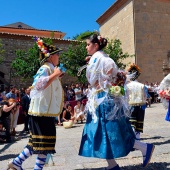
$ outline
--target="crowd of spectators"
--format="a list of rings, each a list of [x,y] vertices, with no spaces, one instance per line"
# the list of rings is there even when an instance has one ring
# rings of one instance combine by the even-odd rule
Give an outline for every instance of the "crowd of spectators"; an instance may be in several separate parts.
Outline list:
[[[11,136],[15,136],[16,135],[16,131],[15,131],[17,124],[24,123],[24,127],[23,132],[28,133],[29,129],[28,124],[28,110],[30,101],[30,97],[29,96],[30,90],[29,88],[25,88],[17,89],[16,87],[12,86],[11,85],[10,89],[6,88],[2,91],[0,93],[0,104],[2,109],[0,117],[0,142],[11,142]],[[84,110],[87,99],[87,94],[90,87],[90,86],[91,85],[87,84],[75,83],[77,84],[72,84],[64,87],[64,105],[62,113],[57,117],[56,117],[55,121],[57,126],[62,126],[63,122],[72,121],[75,123],[82,123],[85,119],[85,117]],[[149,96],[146,102],[146,104],[150,106],[151,104],[161,102],[160,98],[158,94],[159,88],[159,84],[158,82],[152,83],[145,81],[144,85],[147,87]],[[4,135],[4,131],[5,129],[5,133]],[[21,119],[23,120],[18,120]]]
[[[149,83],[148,81],[145,81],[144,85],[147,87],[149,95],[148,102],[149,100],[150,104],[157,103],[161,102],[160,98],[158,94],[159,88],[159,84],[161,83],[156,82],[152,83],[154,82]]]
[[[23,88],[19,89],[15,86],[11,86],[10,88],[5,87],[3,91],[1,89],[0,94],[0,104],[1,108],[0,123],[0,142],[5,142],[10,143],[13,139],[17,141],[16,126],[19,124],[24,123],[24,127],[23,132],[24,133],[28,134],[29,132],[28,122],[29,120],[28,110],[30,101],[30,96],[29,98],[30,91],[29,87],[27,88]],[[65,101],[62,113],[57,117],[56,118],[56,125],[60,125],[61,126],[64,121],[68,121],[71,120],[75,123],[81,122],[82,124],[85,119],[84,114],[84,107],[85,103],[81,101],[86,100],[87,100],[87,92],[89,87],[90,86],[77,83],[76,84],[72,84],[69,86],[65,86],[64,91]]]
[[[24,107],[25,109],[26,104],[24,101],[25,96],[29,96],[29,94],[30,90],[23,88],[19,90],[15,86],[11,86],[10,88],[5,87],[5,89],[4,90],[0,92],[0,104],[1,108],[0,123],[0,142],[5,142],[9,143],[13,141],[11,140],[16,140],[20,138],[16,136],[16,127],[20,122],[21,121],[21,123],[24,123],[26,115],[25,112]],[[18,115],[22,115],[22,117],[18,117],[20,116]],[[20,121],[19,119],[23,118]],[[20,114],[21,113],[23,114]],[[24,129],[23,130],[24,132]]]
[[[65,101],[62,113],[56,118],[56,125],[62,126],[63,122],[73,121],[75,123],[83,123],[84,119],[85,121],[84,108],[87,100],[87,96],[88,90],[90,87],[90,85],[88,84],[75,83],[77,84],[73,84],[64,87],[64,95]]]

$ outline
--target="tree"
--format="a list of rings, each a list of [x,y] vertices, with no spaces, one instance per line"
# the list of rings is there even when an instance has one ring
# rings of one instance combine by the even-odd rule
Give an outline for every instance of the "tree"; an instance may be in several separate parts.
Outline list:
[[[67,72],[70,75],[78,78],[78,81],[83,83],[87,82],[87,80],[85,74],[85,69],[82,71],[81,76],[77,77],[78,70],[80,67],[86,64],[85,59],[86,55],[87,56],[86,48],[86,43],[84,42],[80,42],[76,45],[70,45],[67,52],[63,52],[63,53],[60,60],[65,66],[68,69]],[[106,48],[104,50],[115,62],[120,69],[125,69],[126,65],[127,64],[123,64],[123,60],[129,57],[133,57],[133,55],[129,55],[128,53],[123,53],[123,51],[121,47],[121,41],[118,39],[114,39],[116,40],[108,40],[108,44]]]
[[[16,50],[16,56],[17,56],[12,62],[12,68],[15,70],[14,75],[15,76],[21,76],[23,81],[31,78],[35,75],[37,71],[40,66],[39,54],[39,50],[37,45],[36,43],[36,41],[31,49],[30,47],[27,51],[25,50],[19,50],[21,49]],[[46,38],[44,38],[43,41],[48,44],[52,44],[52,39]]]
[[[73,37],[73,40],[78,40],[79,41],[83,40],[93,34],[95,33],[91,31],[86,31],[86,32],[79,34]]]
[[[74,77],[77,77],[79,82],[85,83],[87,80],[85,74],[85,68],[82,72],[81,76],[77,76],[78,70],[81,66],[86,65],[85,57],[87,56],[86,45],[87,44],[83,41],[77,41],[77,43],[71,43],[68,48],[68,50],[62,53],[60,58],[60,62],[64,64],[64,65],[67,69],[66,73]],[[16,53],[17,57],[15,59],[12,63],[12,68],[16,69],[15,70],[15,75],[20,76],[21,76],[24,80],[28,78],[32,78],[35,74],[39,67],[39,59],[38,48],[36,44],[37,43],[35,43],[32,48],[28,49],[28,51],[22,50],[17,50]],[[122,49],[121,46],[121,42],[118,38],[114,40],[108,40],[108,44],[106,48],[104,50],[115,62],[118,66],[119,68],[124,69],[126,66],[126,64],[123,64],[123,60],[129,57],[130,57],[134,56],[127,53],[124,54]],[[81,40],[85,38],[85,37],[89,37],[93,32],[88,31],[90,32],[83,33],[82,35],[77,36],[77,38]],[[42,40],[48,44],[52,44],[52,39],[44,39]]]
[[[21,50],[16,50],[16,56],[17,56],[12,62],[12,67],[15,71],[14,74],[15,72],[14,76],[22,76],[22,80],[25,80],[33,77],[33,74],[34,76],[36,72],[39,67],[39,56],[38,58],[39,54],[38,47],[35,42],[33,47],[29,49],[27,50],[29,51]]]
[[[110,56],[110,58],[112,58],[116,64],[117,64],[118,68],[122,69],[126,69],[124,68],[130,63],[125,64],[124,62],[123,64],[123,60],[130,57],[134,57],[134,55],[130,55],[127,53],[123,53],[123,49],[121,47],[122,44],[120,40],[118,39],[114,39],[116,40],[111,40],[109,41],[108,39],[108,44],[106,48],[105,47],[104,52]]]
[[[67,74],[71,75],[69,76],[77,77],[78,69],[82,66],[86,64],[85,58],[87,55],[86,49],[85,46],[86,48],[86,43],[84,42],[80,42],[76,45],[72,44],[70,44],[67,51],[62,53],[60,58],[60,62],[64,64],[64,65],[67,69]],[[78,77],[78,81],[83,83],[87,81],[86,80],[85,73],[83,74],[82,75]]]

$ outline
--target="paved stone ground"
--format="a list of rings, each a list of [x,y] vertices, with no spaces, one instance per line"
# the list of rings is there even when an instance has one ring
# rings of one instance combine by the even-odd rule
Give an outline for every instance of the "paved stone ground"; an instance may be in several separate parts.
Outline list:
[[[165,119],[166,111],[163,107],[161,103],[156,104],[152,104],[151,107],[146,109],[146,112],[144,128],[144,132],[141,137],[142,137],[142,141],[155,144],[155,150],[152,158],[150,163],[147,168],[142,168],[142,156],[140,151],[135,151],[131,152],[128,156],[123,158],[117,159],[117,161],[121,168],[121,170],[165,170],[170,169],[170,123],[164,120]],[[56,165],[52,165],[52,161],[50,159],[49,165],[44,168],[44,170],[84,170],[82,169],[89,170],[102,170],[107,164],[105,160],[93,158],[87,158],[78,156],[78,152],[83,128],[84,124],[76,124],[70,129],[65,129],[62,127],[57,126],[57,132],[56,153],[53,157],[55,164]],[[24,136],[21,132],[23,128],[23,125],[18,125],[17,130],[22,138],[22,139],[13,143],[9,144],[0,144],[0,170],[5,170],[7,166],[6,166],[8,161],[15,157],[22,151],[28,140],[28,135]],[[23,167],[26,170],[33,170],[34,165],[36,156],[34,155],[24,162]]]

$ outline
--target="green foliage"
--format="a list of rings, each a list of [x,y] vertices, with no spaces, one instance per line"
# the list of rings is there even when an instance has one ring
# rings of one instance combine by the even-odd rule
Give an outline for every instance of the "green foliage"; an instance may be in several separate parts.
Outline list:
[[[95,33],[91,31],[87,31],[85,32],[80,34],[75,36],[75,37],[72,38],[75,40],[79,40],[79,41],[83,40],[93,34]]]
[[[12,62],[12,67],[15,71],[13,75],[16,76],[21,76],[23,81],[27,79],[32,78],[36,73],[40,66],[39,54],[39,50],[37,45],[38,44],[34,43],[33,47],[29,49],[27,50],[29,51],[21,50],[16,50],[16,56],[17,56]],[[52,44],[52,39],[44,38],[43,41],[48,44]]]
[[[83,70],[81,76],[77,76],[78,70],[81,67],[86,64],[85,57],[86,59],[87,54],[86,47],[86,43],[83,41],[77,41],[77,44],[75,44],[71,43],[68,48],[68,50],[62,53],[60,57],[60,62],[64,64],[64,65],[67,69],[66,73],[74,77],[77,77],[79,82],[85,83],[87,82],[86,75],[86,69]],[[14,72],[16,76],[21,76],[24,80],[28,78],[32,78],[36,73],[39,67],[40,67],[39,62],[39,51],[37,46],[35,42],[34,46],[27,51],[23,50],[17,50],[16,52],[16,56],[17,56],[13,62],[12,63],[12,68],[16,70]],[[121,46],[121,41],[117,39],[115,40],[108,41],[108,45],[104,50],[115,62],[118,66],[119,68],[123,69],[127,66],[126,65],[121,62],[126,58],[134,56],[126,53],[124,54],[122,49]],[[91,35],[92,32],[86,32],[79,37],[81,40],[90,35]],[[48,44],[52,44],[52,39],[43,39],[44,42]]]
[[[81,76],[77,77],[78,69],[82,66],[86,64],[85,59],[86,55],[87,56],[86,48],[86,44],[85,42],[81,42],[77,45],[75,45],[71,44],[69,47],[67,52],[63,52],[63,53],[60,58],[60,61],[64,64],[67,69],[67,73],[72,76],[78,78],[78,81],[83,83],[87,82],[85,69],[82,71]],[[108,45],[104,50],[115,62],[120,69],[124,69],[126,66],[126,64],[123,64],[122,61],[127,58],[130,57],[134,56],[127,53],[124,54],[122,49],[121,46],[121,41],[117,39],[114,40],[108,41]]]
[[[108,39],[108,44],[106,48],[105,47],[104,52],[110,56],[110,58],[112,58],[116,64],[117,64],[118,68],[122,69],[126,69],[125,68],[129,63],[125,64],[124,65],[123,60],[130,57],[132,57],[135,55],[130,55],[127,53],[123,53],[123,51],[121,47],[122,44],[120,40],[118,39],[114,39],[116,40],[111,40],[109,41]]]
[[[62,53],[60,58],[60,62],[63,63],[64,63],[64,65],[67,69],[67,74],[71,75],[71,76],[79,78],[78,79],[78,81],[83,83],[87,81],[85,75],[85,69],[83,72],[84,74],[80,75],[82,76],[77,77],[78,70],[80,67],[86,64],[85,59],[85,57],[87,56],[86,47],[85,49],[86,45],[86,43],[85,42],[81,42],[76,45],[72,44],[70,44],[67,51]]]
[[[16,53],[17,59],[16,57],[14,61],[13,59],[12,66],[12,68],[15,69],[15,75],[13,76],[21,76],[23,79],[24,80],[28,78],[32,78],[35,74],[39,67],[39,56],[38,58],[39,54],[38,48],[36,44],[36,42],[33,47],[29,49],[28,49],[27,53],[25,50],[17,50]]]
[[[2,44],[2,40],[0,38],[0,64],[3,62],[4,58],[3,53],[4,55],[5,50],[3,48]]]

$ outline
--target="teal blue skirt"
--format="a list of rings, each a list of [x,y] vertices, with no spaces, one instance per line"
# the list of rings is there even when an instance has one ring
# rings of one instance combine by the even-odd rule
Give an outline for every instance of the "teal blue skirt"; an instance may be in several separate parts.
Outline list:
[[[111,111],[114,110],[115,105],[114,103],[114,99],[110,100],[105,99],[96,109],[97,122],[94,123],[94,119],[93,121],[92,116],[89,112],[87,115],[87,118],[82,135],[81,143],[80,144],[79,155],[82,156],[89,157],[93,157],[105,159],[111,159],[116,158],[123,157],[129,154],[129,152],[133,150],[133,148],[135,140],[135,136],[128,118],[125,116],[123,116],[123,112],[123,108],[119,108],[117,111],[119,115],[122,115],[122,116],[116,119],[110,120],[108,118],[108,113],[110,114]],[[106,92],[102,92],[98,93],[98,98],[104,97],[105,93]]]

